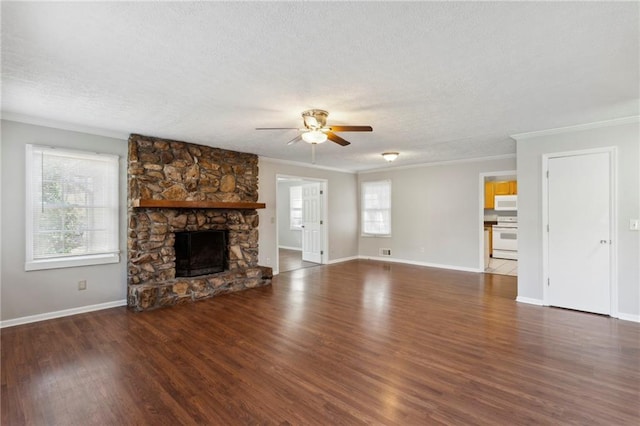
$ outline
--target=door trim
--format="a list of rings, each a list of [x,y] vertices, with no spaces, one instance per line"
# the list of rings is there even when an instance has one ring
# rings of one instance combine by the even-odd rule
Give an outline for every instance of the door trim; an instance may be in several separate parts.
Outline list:
[[[542,270],[543,306],[549,306],[548,282],[549,278],[549,259],[548,261],[549,241],[547,227],[549,222],[548,201],[548,181],[547,176],[549,161],[554,158],[604,153],[609,153],[610,202],[610,234],[611,238],[610,257],[610,317],[619,318],[618,309],[617,257],[617,249],[618,245],[617,240],[618,235],[617,228],[617,159],[617,151],[616,147],[605,147],[598,148],[542,154],[541,182],[542,194],[541,204],[542,214],[542,225],[540,230],[542,234]]]
[[[328,234],[330,224],[328,220],[328,180],[324,179],[301,176],[296,175],[280,174],[276,173],[275,177],[276,201],[275,210],[277,219],[279,207],[277,204],[279,187],[278,184],[279,179],[291,179],[300,180],[302,183],[307,182],[311,183],[315,182],[320,183],[322,192],[321,201],[322,209],[321,216],[323,221],[322,230],[322,249],[323,253],[321,257],[321,264],[328,264],[329,243]],[[279,271],[279,228],[278,219],[275,220],[276,234],[275,264],[276,266],[274,274],[275,276]]]

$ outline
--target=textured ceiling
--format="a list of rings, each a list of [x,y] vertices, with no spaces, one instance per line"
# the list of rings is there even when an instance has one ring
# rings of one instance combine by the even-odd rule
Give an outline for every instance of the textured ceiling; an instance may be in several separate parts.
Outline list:
[[[134,133],[177,139],[292,161],[311,162],[311,146],[303,142],[287,146],[297,131],[255,131],[255,127],[301,127],[300,112],[313,107],[329,110],[328,124],[372,125],[374,133],[341,133],[352,144],[346,148],[330,142],[318,146],[316,164],[354,171],[385,167],[381,153],[391,149],[402,153],[394,166],[516,153],[509,135],[635,115],[639,115],[639,2],[602,3],[432,2],[292,2],[141,2],[71,3],[3,1],[2,6],[2,111],[8,116],[26,116],[129,134]]]

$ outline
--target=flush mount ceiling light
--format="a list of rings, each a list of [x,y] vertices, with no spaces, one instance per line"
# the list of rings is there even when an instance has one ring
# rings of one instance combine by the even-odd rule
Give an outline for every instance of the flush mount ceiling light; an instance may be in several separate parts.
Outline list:
[[[389,162],[393,162],[399,155],[399,153],[397,152],[386,152],[381,154],[386,161]]]

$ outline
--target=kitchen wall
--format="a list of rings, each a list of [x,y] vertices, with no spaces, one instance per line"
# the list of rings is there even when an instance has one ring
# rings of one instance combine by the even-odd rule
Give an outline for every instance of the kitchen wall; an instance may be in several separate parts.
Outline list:
[[[355,173],[344,172],[326,168],[308,167],[290,163],[261,157],[259,164],[259,201],[266,203],[266,208],[259,210],[260,221],[259,258],[259,265],[272,267],[275,274],[278,269],[276,264],[277,240],[276,221],[277,217],[276,202],[276,175],[282,175],[327,180],[327,191],[328,201],[325,207],[327,212],[329,230],[328,241],[325,247],[328,251],[328,263],[357,257],[358,253],[358,243],[357,234],[358,224],[357,181]]]
[[[278,242],[278,246],[293,249],[302,249],[301,237],[302,233],[300,229],[290,229],[290,188],[294,186],[299,186],[304,183],[301,181],[279,181],[277,184],[278,188],[277,195],[277,200]]]
[[[379,248],[390,248],[392,253],[390,259],[434,266],[473,271],[484,270],[479,263],[480,255],[481,197],[484,201],[484,189],[480,189],[480,173],[515,170],[515,157],[478,160],[392,169],[385,171],[364,172],[358,175],[358,182],[390,179],[392,183],[392,237],[359,237],[359,255],[379,259]]]
[[[126,297],[126,168],[127,146],[126,140],[9,121],[2,120],[1,194],[2,198],[2,210],[1,309],[0,317],[2,321],[72,309],[80,309],[94,305],[124,304]],[[35,144],[85,150],[120,155],[120,241],[121,263],[113,264],[25,272],[24,267],[25,253],[25,144]],[[87,289],[79,292],[77,283],[81,280],[87,280]]]
[[[640,219],[640,127],[638,118],[634,118],[552,131],[517,136],[517,153],[519,205],[519,234],[518,299],[541,304],[543,300],[542,253],[542,154],[571,151],[603,147],[617,147],[617,213],[618,231],[614,238],[617,243],[617,274],[619,299],[618,308],[620,317],[640,321],[640,232],[629,230],[629,219]]]

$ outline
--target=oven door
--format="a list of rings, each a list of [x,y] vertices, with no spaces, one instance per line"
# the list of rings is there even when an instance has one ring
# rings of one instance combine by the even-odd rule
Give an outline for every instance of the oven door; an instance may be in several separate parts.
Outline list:
[[[507,227],[493,226],[493,250],[500,250],[517,251],[517,228]]]

